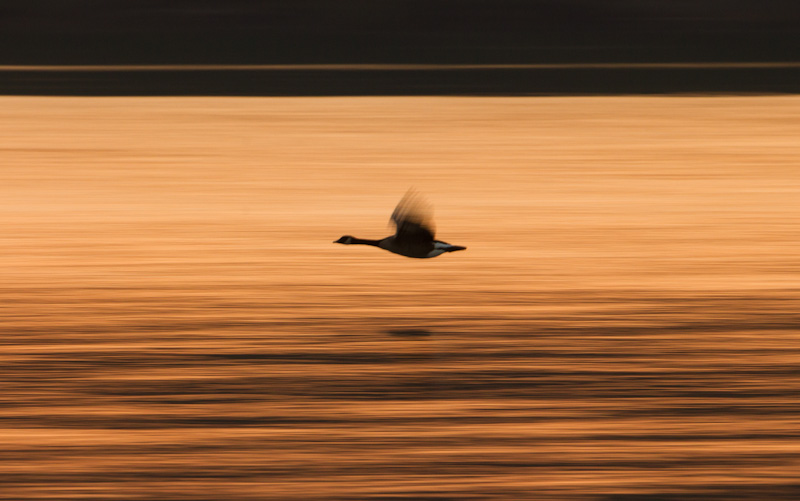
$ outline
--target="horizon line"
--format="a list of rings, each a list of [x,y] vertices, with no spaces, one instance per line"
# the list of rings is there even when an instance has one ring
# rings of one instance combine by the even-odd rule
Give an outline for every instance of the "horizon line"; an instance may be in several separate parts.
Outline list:
[[[800,62],[689,62],[653,63],[537,63],[505,64],[422,64],[409,63],[391,64],[372,63],[342,64],[133,64],[111,65],[0,65],[0,72],[30,71],[35,72],[54,72],[65,71],[88,72],[139,71],[260,71],[265,70],[280,71],[408,71],[523,69],[781,69],[800,68]]]

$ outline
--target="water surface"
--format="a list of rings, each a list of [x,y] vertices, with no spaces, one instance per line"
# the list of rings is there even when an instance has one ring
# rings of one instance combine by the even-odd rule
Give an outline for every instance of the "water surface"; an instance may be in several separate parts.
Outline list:
[[[399,98],[0,98],[0,213],[2,217],[0,469],[0,499],[264,500],[797,499],[800,495],[800,378],[798,218],[800,214],[800,97]],[[371,239],[386,236],[393,206],[412,184],[435,204],[439,238],[469,249],[430,260],[411,260],[369,247],[332,245],[343,233]]]

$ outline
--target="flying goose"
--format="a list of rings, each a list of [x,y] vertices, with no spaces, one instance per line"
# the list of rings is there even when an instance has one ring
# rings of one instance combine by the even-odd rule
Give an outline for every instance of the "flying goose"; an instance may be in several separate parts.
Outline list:
[[[434,228],[431,218],[431,209],[423,203],[415,192],[409,190],[396,207],[391,217],[392,222],[396,225],[396,234],[379,240],[361,239],[346,235],[333,242],[347,245],[358,244],[375,246],[394,253],[413,258],[431,258],[447,252],[465,250],[466,247],[452,245],[442,241],[434,240]]]

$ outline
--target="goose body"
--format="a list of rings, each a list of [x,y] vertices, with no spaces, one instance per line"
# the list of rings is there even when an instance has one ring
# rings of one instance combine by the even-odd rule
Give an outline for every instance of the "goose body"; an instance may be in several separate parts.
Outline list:
[[[447,252],[451,252],[466,249],[466,247],[458,246],[434,239],[434,229],[431,218],[431,211],[419,198],[414,192],[409,191],[398,204],[391,217],[392,222],[396,225],[396,231],[394,235],[378,240],[362,239],[347,235],[333,242],[348,245],[358,244],[375,246],[400,255],[413,258],[432,258]]]

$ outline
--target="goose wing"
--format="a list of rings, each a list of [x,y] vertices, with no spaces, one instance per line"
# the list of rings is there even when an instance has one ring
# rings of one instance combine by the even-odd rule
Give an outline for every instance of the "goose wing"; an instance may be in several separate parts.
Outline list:
[[[432,219],[432,208],[419,194],[412,190],[409,190],[397,205],[391,217],[392,222],[396,225],[396,233],[395,238],[402,241],[410,243],[428,243],[433,241],[435,230]]]

